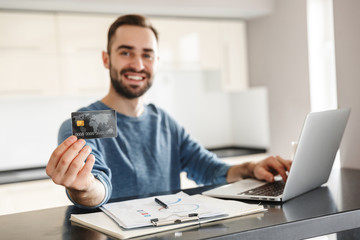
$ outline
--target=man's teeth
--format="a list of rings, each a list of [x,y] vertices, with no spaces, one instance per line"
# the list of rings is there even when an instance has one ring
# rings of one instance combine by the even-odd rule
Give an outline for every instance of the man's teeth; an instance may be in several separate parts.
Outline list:
[[[144,79],[142,77],[138,76],[128,76],[129,79],[134,80],[139,80],[137,81]]]

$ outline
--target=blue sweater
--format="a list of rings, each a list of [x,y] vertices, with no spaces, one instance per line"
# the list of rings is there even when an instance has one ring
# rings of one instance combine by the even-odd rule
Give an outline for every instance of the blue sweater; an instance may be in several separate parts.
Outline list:
[[[89,139],[85,141],[91,148],[96,160],[92,172],[104,185],[106,190],[106,196],[103,202],[96,207],[100,206],[105,203],[111,198],[117,198],[180,189],[180,172],[185,171],[188,177],[199,184],[218,184],[226,182],[226,176],[229,166],[219,160],[216,155],[208,151],[190,137],[180,125],[164,111],[151,104],[145,106],[144,113],[138,117],[132,117],[117,113],[117,131],[119,135],[115,138]],[[58,140],[59,144],[72,134],[71,127],[71,120],[67,119],[60,127]],[[89,106],[78,111],[104,110],[111,109],[99,100]],[[79,207],[85,207],[77,204],[72,202]]]

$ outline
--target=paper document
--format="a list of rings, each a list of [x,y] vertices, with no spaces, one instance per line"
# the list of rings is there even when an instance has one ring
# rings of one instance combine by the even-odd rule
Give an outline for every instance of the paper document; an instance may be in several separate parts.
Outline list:
[[[176,194],[166,195],[126,201],[106,204],[101,207],[102,212],[103,211],[111,217],[122,227],[127,229],[132,228],[151,226],[158,222],[161,225],[173,224],[187,221],[198,220],[204,218],[217,217],[215,216],[226,215],[226,213],[212,204],[210,204],[206,201],[189,196],[183,192],[180,192]],[[155,201],[155,198],[159,199],[168,206],[166,208]]]
[[[235,217],[264,212],[265,210],[262,205],[253,204],[249,204],[239,201],[218,199],[201,195],[195,195],[189,196],[182,192],[173,195],[155,196],[168,205],[168,209],[178,210],[177,215],[183,216],[190,213],[199,212],[199,217],[198,221],[189,221],[160,226],[158,227],[152,226],[151,222],[148,218],[158,217],[159,219],[173,214],[168,212],[163,215],[161,210],[162,206],[156,205],[154,197],[127,201],[115,203],[111,203],[104,205],[108,213],[111,212],[111,217],[103,212],[90,213],[86,214],[71,214],[71,221],[97,230],[113,237],[121,239],[125,239],[158,233],[175,229],[189,227],[197,227],[199,223],[203,224],[209,222]],[[139,212],[141,217],[135,217],[132,214],[137,210],[144,210],[144,212]],[[127,229],[120,226],[125,223],[129,227],[139,226],[136,228],[129,228]],[[117,214],[123,223],[120,224],[114,217]],[[199,204],[199,208],[195,209],[195,204]],[[144,217],[148,212],[151,217]],[[122,219],[127,216],[130,219]],[[149,227],[139,227],[145,225]],[[125,205],[127,208],[123,209]]]

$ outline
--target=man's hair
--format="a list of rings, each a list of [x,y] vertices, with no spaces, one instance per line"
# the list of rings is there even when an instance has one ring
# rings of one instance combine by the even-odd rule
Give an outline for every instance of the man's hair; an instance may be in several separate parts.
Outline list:
[[[112,42],[114,36],[117,29],[118,28],[123,25],[129,25],[143,27],[151,29],[155,36],[157,41],[158,41],[158,33],[156,29],[155,29],[147,18],[141,15],[131,14],[133,15],[127,15],[121,16],[115,20],[115,21],[110,27],[108,33],[108,40],[107,51],[110,55]]]

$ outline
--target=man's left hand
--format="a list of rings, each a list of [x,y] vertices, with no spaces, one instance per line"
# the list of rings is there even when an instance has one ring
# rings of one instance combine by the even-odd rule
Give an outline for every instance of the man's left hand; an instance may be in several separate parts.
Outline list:
[[[279,175],[281,176],[284,182],[286,182],[287,178],[287,172],[290,171],[292,161],[283,159],[279,156],[272,156],[255,164],[255,165],[253,169],[253,173],[254,177],[260,180],[264,180],[268,182],[274,182],[274,176]]]
[[[283,159],[279,156],[271,156],[259,162],[250,162],[230,167],[227,174],[227,181],[228,183],[237,181],[242,179],[251,177],[256,178],[260,180],[264,180],[269,182],[273,182],[276,175],[280,175],[285,182],[287,179],[287,172],[290,171],[292,161]]]

